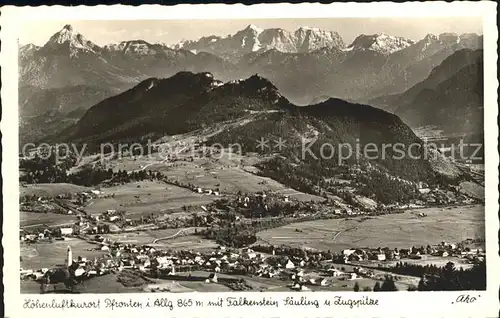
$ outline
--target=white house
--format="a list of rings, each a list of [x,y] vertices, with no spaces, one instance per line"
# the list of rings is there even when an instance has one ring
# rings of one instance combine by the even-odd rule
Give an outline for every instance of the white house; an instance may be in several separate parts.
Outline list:
[[[348,256],[354,253],[355,251],[355,249],[346,249],[342,251],[342,252],[344,256]]]
[[[252,259],[256,257],[258,255],[251,249],[247,248],[247,249],[242,250],[244,256],[250,259]]]
[[[295,267],[295,266],[291,260],[288,260],[285,266],[286,269],[294,269]]]
[[[74,274],[76,277],[80,276],[85,273],[85,270],[82,268],[77,268],[74,273]]]
[[[73,234],[73,228],[60,228],[61,235],[69,235]]]

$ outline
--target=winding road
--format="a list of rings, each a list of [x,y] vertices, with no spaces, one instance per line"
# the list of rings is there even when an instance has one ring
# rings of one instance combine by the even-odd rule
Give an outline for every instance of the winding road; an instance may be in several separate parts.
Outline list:
[[[192,228],[183,228],[185,229],[181,229],[176,233],[172,235],[165,237],[155,239],[151,242],[154,244],[160,241],[165,240],[172,239],[182,234],[190,234],[185,232],[194,229]]]

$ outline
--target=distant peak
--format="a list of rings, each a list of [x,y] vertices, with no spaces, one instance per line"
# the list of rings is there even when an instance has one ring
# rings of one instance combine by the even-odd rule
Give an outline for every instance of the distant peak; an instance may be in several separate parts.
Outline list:
[[[245,30],[249,30],[254,31],[257,33],[261,33],[263,30],[255,25],[251,24],[249,24],[245,29]]]
[[[50,47],[55,45],[58,46],[64,44],[69,44],[70,47],[84,50],[89,51],[94,51],[95,45],[89,41],[86,40],[84,36],[73,30],[73,28],[71,25],[67,24],[58,32],[51,36],[51,37],[45,45]]]
[[[319,28],[306,26],[302,26],[297,30],[302,31],[312,31],[317,32],[322,31]]]
[[[408,39],[400,37],[390,35],[383,33],[379,33],[370,35],[363,34],[359,35],[348,48],[350,50],[368,50],[377,52],[383,54],[391,54],[395,52],[405,48],[415,43],[413,40]]]
[[[437,40],[438,37],[435,35],[430,33],[428,34],[424,37],[424,40]]]

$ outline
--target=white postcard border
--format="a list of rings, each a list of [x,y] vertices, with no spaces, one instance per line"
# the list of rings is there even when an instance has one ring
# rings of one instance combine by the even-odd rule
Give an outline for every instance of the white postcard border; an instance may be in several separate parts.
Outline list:
[[[4,287],[5,317],[24,317],[49,315],[53,317],[87,317],[91,315],[106,317],[133,317],[144,313],[174,317],[284,317],[291,316],[316,317],[358,316],[431,317],[498,317],[498,290],[500,282],[498,248],[499,223],[498,218],[498,172],[499,156],[497,151],[498,133],[497,118],[498,114],[497,95],[498,84],[496,63],[498,30],[496,26],[496,2],[431,2],[399,3],[384,2],[380,3],[340,3],[328,5],[317,4],[266,4],[249,6],[216,4],[208,5],[179,5],[171,7],[152,5],[145,5],[137,7],[117,5],[110,6],[78,7],[47,6],[37,7],[2,7],[0,36],[2,41],[1,61],[3,114],[1,124],[3,152],[2,172],[3,180],[3,207]],[[475,292],[430,292],[364,293],[341,292],[317,293],[243,293],[137,294],[90,294],[57,296],[51,295],[20,295],[19,268],[18,219],[18,159],[16,155],[18,142],[17,59],[17,37],[16,26],[24,21],[64,20],[193,19],[297,18],[372,17],[437,17],[479,16],[483,18],[485,103],[485,162],[486,216],[487,291]],[[163,298],[176,302],[180,299],[200,300],[206,302],[210,299],[215,300],[219,297],[247,297],[258,301],[264,297],[282,301],[287,297],[317,299],[322,303],[328,298],[333,304],[336,296],[346,299],[367,297],[378,300],[379,306],[323,306],[319,308],[312,306],[246,307],[176,307],[172,311],[168,307],[139,309],[125,308],[111,310],[104,308],[105,299],[141,301],[145,305],[148,299]],[[77,301],[101,300],[101,309],[40,309],[36,310],[22,309],[27,298],[47,301],[65,299]],[[468,295],[477,299],[472,303],[454,303],[459,295]]]

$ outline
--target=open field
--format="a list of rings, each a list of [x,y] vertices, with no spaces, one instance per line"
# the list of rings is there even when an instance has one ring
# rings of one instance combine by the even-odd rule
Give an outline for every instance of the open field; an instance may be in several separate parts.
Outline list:
[[[364,220],[360,217],[349,219],[340,219],[318,220],[292,224],[258,233],[259,237],[266,242],[278,245],[282,244],[339,252],[343,249],[357,247],[373,247],[408,248],[414,245],[418,246],[439,243],[443,241],[455,243],[470,238],[484,238],[484,205],[479,205],[442,209],[438,208],[421,209],[400,214],[384,215]],[[416,215],[421,212],[426,213],[427,217],[420,218]]]
[[[35,269],[56,267],[56,266],[65,264],[66,259],[67,247],[70,246],[72,250],[73,256],[75,259],[79,256],[86,257],[88,259],[105,255],[107,253],[99,250],[87,250],[90,249],[94,249],[98,246],[76,238],[67,238],[65,241],[59,241],[55,240],[51,243],[38,243],[29,245],[25,244],[21,244],[20,248],[21,252],[20,255],[22,258],[21,267],[27,269]]]
[[[96,277],[89,280],[85,281],[83,286],[81,285],[77,286],[76,291],[78,293],[100,294],[103,293],[138,293],[142,292],[141,287],[124,287],[121,283],[117,281],[118,275],[114,274],[109,274],[102,276]],[[21,281],[21,293],[30,294],[40,294],[40,285],[38,282],[30,280]],[[57,291],[64,291],[65,289],[64,284],[57,284]]]
[[[259,191],[271,191],[280,193],[284,195],[288,195],[298,200],[305,201],[315,200],[316,201],[323,201],[321,197],[303,193],[287,187],[269,178],[262,177],[255,174],[258,170],[253,165],[265,159],[265,158],[254,156],[247,156],[243,157],[233,153],[225,153],[222,155],[216,155],[212,158],[197,158],[195,157],[193,161],[183,160],[172,162],[165,161],[158,158],[141,158],[134,160],[130,158],[122,158],[111,163],[114,170],[123,169],[130,171],[143,169],[147,170],[160,171],[170,178],[175,179],[183,183],[191,183],[198,187],[212,189],[219,188],[222,194],[226,193],[235,194],[240,191],[243,193],[253,193]],[[177,158],[188,158],[187,154],[179,154]]]
[[[195,228],[180,228],[176,229],[167,229],[148,231],[132,232],[117,234],[105,234],[103,236],[112,240],[124,243],[141,244],[146,244],[152,246],[157,246],[166,249],[206,250],[215,248],[219,245],[214,241],[205,239],[199,236],[193,235]],[[152,242],[160,238],[169,238],[165,240],[161,240],[154,243]],[[182,235],[174,236],[177,234],[182,232]]]
[[[198,165],[196,161],[192,163],[185,163],[172,169],[164,166],[155,167],[154,165],[149,168],[161,171],[168,176],[176,179],[182,182],[195,184],[197,186],[203,188],[209,188],[213,189],[218,187],[222,193],[230,193],[235,194],[240,191],[243,193],[252,193],[262,191],[276,192],[284,195],[288,195],[298,200],[305,201],[315,200],[316,201],[324,201],[320,197],[304,193],[288,188],[272,179],[259,176],[247,171],[255,170],[253,167],[243,167],[223,166],[209,162]]]
[[[46,225],[51,226],[71,224],[75,223],[76,219],[74,215],[63,214],[53,213],[40,213],[32,212],[20,211],[20,228],[41,225]]]
[[[115,194],[113,198],[102,198],[94,200],[91,204],[85,207],[85,211],[91,214],[100,214],[109,209],[124,210],[127,217],[135,215],[155,213],[163,213],[182,212],[183,205],[202,205],[211,203],[219,197],[194,193],[193,191],[177,186],[154,181],[141,181],[103,189],[106,194]]]
[[[177,249],[182,250],[182,249],[193,250],[201,250],[199,251],[209,250],[217,247],[219,245],[214,241],[205,239],[199,236],[191,235],[181,236],[168,240],[159,242],[158,244],[163,244],[164,247],[175,250]]]
[[[412,264],[417,264],[423,266],[430,265],[434,265],[438,267],[443,267],[449,262],[453,262],[456,268],[468,269],[473,267],[473,264],[459,262],[463,260],[456,257],[447,257],[431,256],[427,256],[426,259],[415,260],[413,259],[405,259],[404,262]],[[398,261],[391,261],[383,263],[386,265],[395,265]]]
[[[30,184],[20,187],[20,197],[28,195],[35,195],[39,197],[53,197],[62,194],[71,194],[90,190],[89,188],[72,184],[66,183],[48,183],[46,184],[38,184],[34,185]]]
[[[127,287],[121,284],[118,280],[118,274],[110,274],[102,276],[96,277],[89,280],[85,281],[84,285],[78,285],[76,293],[90,293],[94,294],[111,293],[137,293],[159,291],[176,293],[193,292],[232,292],[231,288],[219,283],[207,283],[203,281],[168,280],[164,279],[151,279],[151,283],[144,282],[144,285]],[[245,279],[248,285],[252,286],[254,292],[264,291],[269,292],[291,292],[292,280],[281,280],[277,278],[265,278],[254,276],[244,276],[219,274],[218,277],[226,277],[241,278]],[[361,289],[367,287],[372,288],[378,280],[375,278],[364,278],[352,280],[344,278],[332,277],[326,277],[328,281],[328,286],[307,286],[313,291],[353,291],[354,285],[358,283]],[[411,285],[417,286],[419,278],[403,276],[399,276],[395,283],[398,290],[405,290]],[[40,285],[34,281],[29,280],[25,281],[21,281],[21,293],[39,294],[40,290]],[[177,275],[190,275],[204,277],[208,277],[209,272],[197,271],[188,273],[180,273]],[[57,290],[61,292],[66,288],[61,284],[57,284]],[[307,278],[320,276],[313,274],[307,275]],[[381,279],[385,273],[381,272],[377,273]],[[350,265],[342,265],[351,270]]]
[[[129,232],[117,234],[104,234],[103,236],[113,241],[118,241],[123,243],[140,244],[156,245],[164,247],[168,247],[170,241],[178,236],[180,237],[194,233],[195,227],[189,228],[166,229],[146,231],[134,232]],[[153,244],[152,242],[163,238],[170,238],[163,241],[159,241]]]

